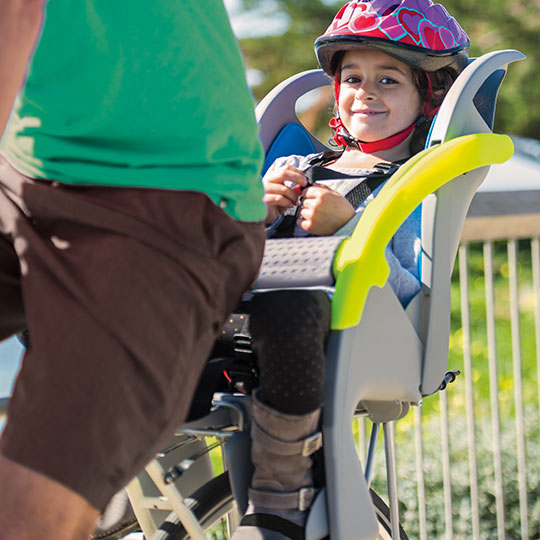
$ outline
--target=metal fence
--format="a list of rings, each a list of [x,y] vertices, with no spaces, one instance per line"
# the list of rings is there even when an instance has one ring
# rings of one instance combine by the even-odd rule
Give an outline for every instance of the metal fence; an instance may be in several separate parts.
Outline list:
[[[449,369],[459,368],[463,374],[443,392],[425,399],[423,405],[395,424],[398,466],[398,481],[401,520],[410,538],[474,539],[540,539],[540,192],[484,193],[477,194],[468,216],[454,271]],[[382,479],[377,491],[385,491]]]

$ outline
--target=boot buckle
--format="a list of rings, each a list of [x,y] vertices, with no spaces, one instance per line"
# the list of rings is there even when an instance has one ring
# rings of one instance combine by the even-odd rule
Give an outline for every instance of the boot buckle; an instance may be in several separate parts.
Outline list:
[[[310,508],[316,492],[315,488],[311,487],[306,487],[300,489],[298,493],[298,510],[302,512],[306,511]]]
[[[302,457],[310,456],[322,447],[322,432],[318,432],[303,440],[302,451]]]

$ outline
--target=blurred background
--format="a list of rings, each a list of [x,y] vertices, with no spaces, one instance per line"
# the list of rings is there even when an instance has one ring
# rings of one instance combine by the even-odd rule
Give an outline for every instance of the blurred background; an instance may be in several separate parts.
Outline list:
[[[447,0],[443,3],[471,38],[471,57],[495,50],[514,48],[524,52],[528,59],[511,65],[499,96],[494,131],[512,135],[517,151],[507,164],[492,167],[484,185],[471,206],[455,268],[452,285],[452,312],[449,369],[460,369],[463,375],[445,391],[429,398],[395,426],[396,433],[401,517],[410,539],[540,539],[540,311],[540,144],[536,139],[540,138],[540,0],[489,0],[483,1]],[[313,50],[314,40],[325,30],[345,0],[225,0],[232,24],[245,56],[248,80],[257,101],[284,79],[301,71],[318,67]],[[329,89],[316,92],[298,104],[300,120],[325,142],[330,134],[327,124],[332,110],[332,97]],[[0,396],[8,396],[23,348],[14,337],[0,345]],[[365,453],[367,427],[362,423],[355,427],[360,457]],[[386,490],[383,480],[376,478],[374,486],[382,496]]]
[[[445,0],[444,5],[458,21],[471,39],[470,56],[476,56],[490,51],[511,48],[520,49],[527,57],[527,61],[513,65],[503,86],[499,97],[495,127],[495,131],[528,137],[540,137],[540,49],[538,45],[540,32],[540,2],[519,0],[492,0],[471,2],[467,0]],[[344,2],[327,0],[227,0],[226,4],[231,16],[235,32],[240,39],[247,63],[249,81],[256,99],[260,100],[277,84],[289,76],[301,71],[318,67],[313,50],[314,39],[322,34]],[[324,141],[327,137],[324,133],[331,107],[331,96],[320,96],[315,105],[301,120],[308,126],[315,129]]]

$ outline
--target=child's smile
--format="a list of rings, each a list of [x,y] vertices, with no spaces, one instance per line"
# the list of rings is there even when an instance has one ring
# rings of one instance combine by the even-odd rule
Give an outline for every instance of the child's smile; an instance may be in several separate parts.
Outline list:
[[[370,118],[376,117],[382,115],[386,113],[386,111],[377,111],[369,109],[362,109],[360,110],[353,110],[350,112],[354,115],[357,115],[361,117]]]

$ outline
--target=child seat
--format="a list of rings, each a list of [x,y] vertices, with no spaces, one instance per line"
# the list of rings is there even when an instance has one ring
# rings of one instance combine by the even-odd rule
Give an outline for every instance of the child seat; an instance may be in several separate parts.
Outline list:
[[[353,414],[359,408],[365,410],[373,421],[385,423],[402,417],[412,404],[419,404],[423,397],[437,391],[442,382],[447,365],[450,318],[450,279],[462,228],[472,197],[485,177],[491,164],[508,159],[513,151],[510,139],[492,134],[496,97],[509,63],[525,57],[518,51],[507,50],[489,53],[471,61],[450,89],[433,124],[426,150],[412,158],[398,170],[367,208],[351,238],[301,238],[268,240],[263,268],[254,287],[257,291],[335,285],[332,306],[332,328],[328,342],[323,430],[327,484],[309,517],[306,532],[306,539],[323,538],[325,533],[341,540],[374,539],[377,525],[370,508],[368,491],[357,456],[351,429]],[[298,122],[294,108],[297,99],[307,91],[331,83],[322,70],[313,70],[292,77],[279,85],[256,108],[261,138],[269,161],[283,155],[320,151],[326,148]],[[420,271],[422,290],[404,309],[386,281],[388,271],[383,249],[399,226],[420,202],[422,206],[421,232],[422,248]],[[324,523],[326,507],[330,523]]]

